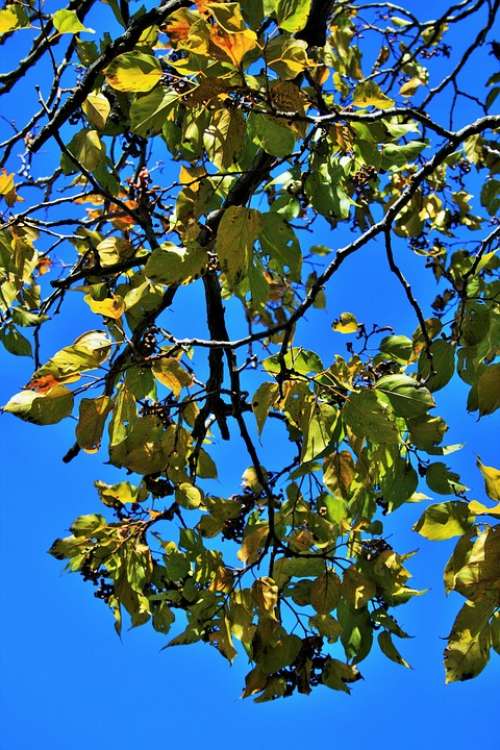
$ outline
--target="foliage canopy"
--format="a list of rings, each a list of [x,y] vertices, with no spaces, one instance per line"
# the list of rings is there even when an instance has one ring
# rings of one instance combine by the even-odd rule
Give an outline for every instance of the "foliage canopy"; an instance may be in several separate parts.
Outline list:
[[[95,481],[102,512],[78,516],[66,537],[55,540],[50,552],[91,583],[113,612],[118,633],[125,613],[134,627],[150,622],[159,633],[173,632],[168,646],[205,641],[232,662],[239,641],[251,664],[243,694],[262,701],[310,690],[319,683],[348,693],[375,641],[388,659],[408,667],[394,640],[407,638],[393,611],[423,592],[411,587],[407,562],[413,553],[397,552],[384,535],[384,519],[407,502],[430,501],[418,486],[422,480],[433,497],[414,529],[428,540],[458,539],[444,573],[445,589],[464,596],[444,653],[447,682],[477,676],[500,645],[500,471],[478,461],[488,499],[473,500],[445,457],[461,446],[442,445],[448,425],[435,412],[440,393],[456,374],[467,385],[467,411],[489,417],[500,405],[498,263],[499,151],[494,136],[500,117],[492,112],[500,87],[496,42],[477,93],[461,90],[460,75],[494,28],[499,0],[461,0],[433,20],[421,20],[403,5],[359,0],[256,0],[238,2],[171,0],[145,7],[126,0],[73,0],[65,7],[7,0],[0,12],[0,45],[21,52],[11,70],[0,73],[0,93],[7,97],[27,91],[36,66],[49,66],[51,85],[37,87],[33,113],[0,144],[0,339],[7,353],[34,358],[33,377],[2,409],[37,425],[51,425],[76,413],[76,440],[63,460],[104,449],[111,464],[132,477],[113,484]],[[304,346],[307,313],[327,305],[328,283],[344,263],[373,242],[415,315],[415,331],[391,332],[382,323],[369,328],[339,309],[332,327],[346,347],[326,360]],[[69,293],[79,293],[96,323],[46,360],[40,355],[45,325],[64,317]],[[210,456],[214,442],[241,439],[249,464],[234,495],[218,497],[213,480],[225,470]],[[191,289],[204,300],[208,336],[200,339],[184,328],[181,303],[174,316],[165,313]],[[420,302],[406,277],[404,257],[414,255],[439,293],[429,307]],[[479,33],[453,52],[447,37],[480,17]],[[277,467],[272,450],[258,446],[269,429],[289,460]],[[455,123],[462,99],[472,100],[479,117],[457,128]],[[307,242],[318,227],[328,227],[329,246]],[[154,165],[168,153],[170,181],[160,179]],[[113,13],[112,31],[95,31],[104,12]],[[47,152],[57,159],[49,175],[42,172]]]

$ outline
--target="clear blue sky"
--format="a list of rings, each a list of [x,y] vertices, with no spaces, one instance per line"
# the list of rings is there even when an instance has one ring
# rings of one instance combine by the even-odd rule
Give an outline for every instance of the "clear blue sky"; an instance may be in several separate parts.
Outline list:
[[[102,465],[105,456],[82,456],[65,466],[60,459],[73,441],[73,424],[67,420],[50,428],[38,428],[2,414],[0,424],[2,452],[0,530],[1,617],[0,622],[0,750],[82,750],[120,747],[124,750],[173,746],[259,750],[270,746],[289,749],[317,746],[340,747],[467,748],[473,743],[484,750],[498,748],[494,703],[500,674],[500,660],[494,660],[477,680],[445,687],[441,659],[444,641],[460,603],[459,597],[445,598],[440,574],[454,543],[430,543],[410,531],[423,506],[408,505],[389,519],[398,550],[420,549],[410,566],[416,587],[431,589],[427,595],[411,602],[400,611],[401,625],[415,637],[400,644],[413,670],[403,670],[374,651],[360,667],[365,680],[354,685],[351,697],[321,687],[308,697],[295,697],[262,705],[238,698],[247,666],[242,655],[230,668],[215,650],[200,645],[160,651],[165,638],[146,627],[115,636],[110,611],[92,596],[92,589],[76,576],[63,573],[62,565],[45,552],[78,514],[100,510],[91,481],[118,477],[118,472]],[[328,325],[343,310],[353,311],[361,321],[393,325],[399,333],[411,334],[417,325],[400,289],[386,271],[379,246],[372,244],[343,267],[329,288],[329,310],[315,313],[301,329],[301,343],[329,357],[344,342]],[[457,380],[438,396],[439,411],[450,423],[447,443],[466,442],[465,449],[448,460],[472,489],[471,497],[484,498],[474,465],[476,454],[489,464],[497,462],[494,419],[478,421],[465,415],[465,387]],[[69,313],[48,327],[42,342],[45,357],[96,323],[77,300],[68,302]],[[185,335],[205,335],[197,285],[177,299],[168,323]],[[221,478],[212,491],[221,495],[234,492],[246,463],[234,445],[216,446]],[[4,402],[28,380],[32,370],[30,360],[2,355],[0,402]],[[429,302],[436,292],[430,279],[420,273],[422,263],[401,246],[399,250],[417,293]],[[445,2],[421,3],[404,1],[406,7],[436,16]],[[463,79],[464,88],[475,89],[486,53]],[[260,450],[278,465],[280,457],[270,439]],[[466,104],[459,113],[456,125],[477,114]],[[331,244],[326,232],[311,242]],[[46,149],[46,169],[54,155]]]

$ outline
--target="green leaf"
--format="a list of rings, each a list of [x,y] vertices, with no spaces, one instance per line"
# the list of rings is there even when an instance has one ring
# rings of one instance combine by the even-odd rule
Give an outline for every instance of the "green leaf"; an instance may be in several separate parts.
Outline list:
[[[384,338],[381,342],[380,347],[380,351],[398,360],[406,362],[411,358],[413,347],[413,343],[408,337],[399,335],[392,335]]]
[[[285,368],[302,375],[306,375],[312,373],[318,373],[324,370],[322,361],[316,353],[301,347],[293,347],[286,352],[284,360]],[[270,373],[275,374],[280,373],[280,361],[278,355],[274,355],[262,361],[265,370]]]
[[[221,170],[226,169],[234,163],[244,144],[245,134],[245,121],[239,110],[231,109],[219,109],[213,113],[208,127],[203,134],[203,143],[209,159]]]
[[[278,24],[284,30],[293,34],[301,30],[305,27],[311,8],[311,0],[278,0],[276,13]]]
[[[412,378],[406,375],[388,375],[379,379],[376,384],[376,389],[386,395],[397,415],[406,418],[415,418],[423,415],[431,408],[435,405],[432,397],[428,389],[420,385]]]
[[[253,114],[248,123],[249,131],[254,142],[270,154],[279,157],[285,157],[291,154],[294,148],[296,136],[293,130],[285,124],[283,120],[268,115],[260,114]]]
[[[224,271],[231,287],[236,285],[243,277],[247,273],[253,249],[253,245],[262,227],[261,213],[257,211],[239,206],[229,206],[224,212],[217,231],[215,249]]]
[[[472,527],[472,516],[466,503],[459,501],[450,501],[429,506],[424,512],[413,528],[416,531],[422,536],[430,540],[435,541],[447,540],[455,536],[459,536],[470,531]]]
[[[15,326],[9,326],[0,331],[0,338],[6,350],[10,353],[17,356],[25,356],[32,357],[32,349],[30,341],[18,331]]]
[[[301,462],[306,463],[321,455],[331,443],[333,439],[339,416],[339,411],[329,404],[312,402],[304,412],[301,423],[303,434],[303,444],[301,456]]]
[[[59,33],[64,34],[68,33],[75,34],[82,32],[95,33],[93,29],[87,28],[82,24],[77,15],[76,11],[67,9],[62,9],[55,12],[52,17],[54,27]]]
[[[441,462],[437,462],[430,465],[427,470],[426,475],[426,481],[431,490],[440,494],[459,494],[469,489],[460,483],[458,474],[451,472],[445,464]]]
[[[133,100],[130,109],[130,119],[132,132],[144,137],[161,132],[162,128],[169,119],[169,116],[175,113],[176,106],[180,96],[174,92],[161,87],[156,87],[151,91],[143,95],[136,96]]]
[[[491,414],[497,410],[500,406],[500,364],[494,364],[486,367],[479,376],[477,383],[477,407],[481,415],[486,415]]]
[[[78,165],[82,165],[87,171],[92,172],[105,160],[105,149],[97,131],[84,129],[75,135],[67,147],[68,151],[73,155],[74,159],[64,152],[61,159],[61,166],[65,174],[71,174],[78,171]]]
[[[418,364],[418,370],[419,378],[425,381],[426,386],[431,392],[436,391],[444,387],[451,379],[455,370],[455,346],[443,339],[440,339],[431,343],[430,350],[435,374],[429,377],[430,371],[430,361],[425,350],[421,352]]]
[[[343,411],[344,418],[347,424],[358,437],[365,437],[374,443],[389,444],[395,444],[399,442],[399,433],[391,409],[380,397],[375,390],[366,389],[360,392],[351,394]]]
[[[347,664],[335,659],[328,657],[327,661],[324,668],[321,682],[332,689],[350,693],[348,684],[356,681],[362,678],[356,666]]]
[[[262,228],[259,234],[259,238],[263,251],[270,254],[271,258],[276,262],[281,273],[289,271],[290,275],[293,280],[300,281],[302,261],[302,255],[299,243],[294,231],[280,215],[270,212],[261,215],[262,221]]]
[[[71,414],[73,406],[73,396],[70,390],[63,386],[56,385],[43,394],[30,390],[24,390],[13,396],[3,408],[3,411],[10,413],[26,421],[41,425],[55,424]]]

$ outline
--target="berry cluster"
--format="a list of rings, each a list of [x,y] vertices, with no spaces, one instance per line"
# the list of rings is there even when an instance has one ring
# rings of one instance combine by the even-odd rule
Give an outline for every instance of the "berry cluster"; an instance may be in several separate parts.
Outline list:
[[[163,402],[146,402],[141,409],[141,416],[155,416],[162,425],[166,428],[172,424],[172,420],[170,415],[170,411],[172,404],[167,400]]]
[[[142,338],[137,347],[140,352],[144,357],[148,357],[154,354],[157,350],[157,340],[158,328],[154,327],[149,327],[144,333]]]
[[[231,498],[238,500],[241,504],[241,509],[239,515],[234,518],[226,519],[222,531],[222,538],[228,540],[232,540],[241,544],[246,523],[246,518],[248,514],[253,508],[255,504],[255,497],[252,492]]]
[[[391,545],[387,543],[384,539],[379,538],[379,539],[368,540],[363,542],[362,547],[362,554],[363,558],[367,561],[371,561],[377,557],[384,552],[392,549]]]
[[[149,492],[156,498],[173,495],[175,489],[173,484],[167,479],[162,478],[160,474],[152,474],[144,476],[144,483]]]
[[[377,169],[374,167],[369,165],[365,165],[355,173],[352,175],[351,179],[355,189],[360,189],[364,187],[368,182],[377,177]]]

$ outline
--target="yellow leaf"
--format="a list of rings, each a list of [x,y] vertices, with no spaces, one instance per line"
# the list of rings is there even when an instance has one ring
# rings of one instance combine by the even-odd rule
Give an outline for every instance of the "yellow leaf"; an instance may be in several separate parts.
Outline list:
[[[0,35],[7,33],[16,29],[20,27],[20,22],[14,6],[10,5],[0,11]]]
[[[483,476],[485,483],[486,494],[493,500],[500,501],[500,470],[493,467],[487,466],[481,463],[479,457],[477,460],[477,465]]]
[[[417,77],[413,77],[402,85],[400,89],[400,95],[409,97],[413,95],[416,91],[423,83],[421,79]]]
[[[123,298],[117,294],[103,300],[95,300],[89,295],[85,295],[84,300],[89,306],[92,311],[105,317],[117,320],[122,316],[125,310],[125,304]]]
[[[254,243],[262,224],[261,214],[253,209],[248,209],[242,206],[230,206],[224,213],[218,228],[215,247],[217,254],[231,286],[237,284],[245,274],[248,268]]]

